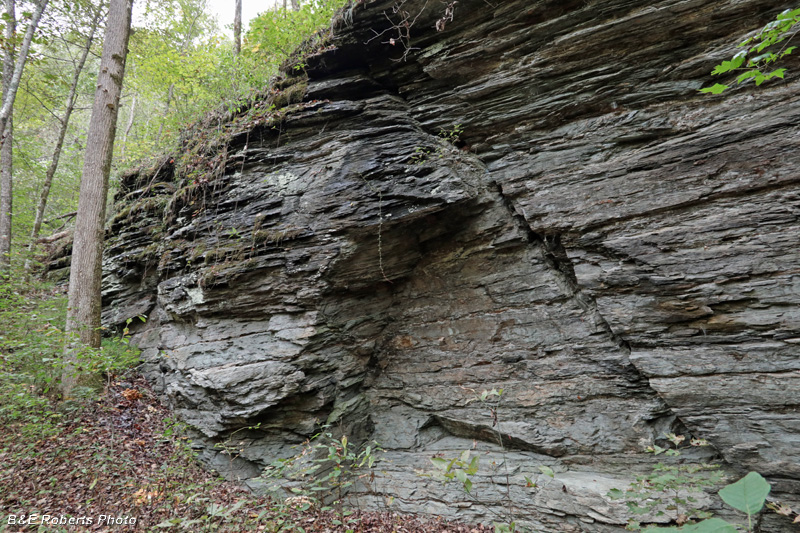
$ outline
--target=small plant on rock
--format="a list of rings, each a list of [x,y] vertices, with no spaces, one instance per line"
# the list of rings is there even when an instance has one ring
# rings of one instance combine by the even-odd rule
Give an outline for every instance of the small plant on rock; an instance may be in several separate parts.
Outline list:
[[[435,456],[430,459],[434,469],[430,471],[417,471],[418,476],[438,480],[445,484],[453,482],[457,482],[469,497],[480,503],[473,489],[473,479],[480,471],[479,456],[470,450],[464,450],[459,456],[450,458],[439,456]],[[467,405],[477,401],[488,408],[495,434],[502,453],[505,457],[505,447],[503,443],[503,436],[500,430],[500,423],[498,412],[504,389],[483,390],[479,395],[476,391],[462,387],[474,396],[466,401]],[[511,506],[510,489],[510,477],[506,466],[505,480],[507,507],[507,516],[498,515],[502,522],[494,522],[495,533],[508,533],[520,531],[513,517],[514,512]],[[553,478],[553,471],[547,467],[539,467],[543,473]],[[525,477],[526,487],[535,488],[536,484],[529,477]],[[503,466],[507,465],[504,459]]]
[[[683,524],[692,519],[701,519],[710,518],[710,514],[699,509],[697,497],[704,488],[719,484],[723,477],[718,465],[702,463],[698,464],[670,464],[661,461],[653,467],[651,473],[637,477],[635,482],[625,491],[614,489],[608,493],[612,499],[624,499],[630,511],[636,515],[654,514],[662,517],[668,512],[673,513],[678,524]],[[680,447],[687,439],[681,435],[669,434],[665,437],[673,444],[675,448],[663,448],[657,445],[649,446],[646,451],[654,454],[675,457],[680,455]],[[691,439],[688,445],[693,446],[706,446],[707,442],[700,439]],[[628,529],[637,530],[642,528],[638,521],[633,519],[629,522]]]
[[[753,532],[753,517],[763,509],[768,494],[771,488],[768,482],[759,474],[755,472],[750,472],[740,480],[721,489],[718,493],[725,503],[747,515],[748,522],[746,528],[746,532]],[[647,527],[644,532],[682,532],[705,533],[737,533],[740,528],[719,518],[709,518],[700,522],[688,524],[682,527]]]
[[[749,532],[753,531],[753,519],[765,506],[767,496],[771,488],[768,482],[758,473],[752,471],[738,481],[719,489],[718,494],[726,504],[747,515],[747,525],[731,524],[695,507],[697,500],[693,495],[699,494],[702,489],[719,483],[723,476],[718,470],[719,465],[696,464],[667,465],[660,463],[653,468],[652,473],[638,478],[626,492],[614,488],[608,495],[613,499],[626,499],[629,509],[636,514],[654,513],[661,516],[665,510],[674,512],[678,526],[669,527],[645,526],[632,519],[627,528],[650,532],[736,533],[742,528]],[[667,438],[674,444],[675,448],[663,448],[656,445],[648,447],[647,451],[659,455],[680,456],[680,445],[685,441],[685,437],[668,433]],[[770,502],[768,508],[787,517],[793,513],[790,508]],[[694,446],[706,446],[706,442],[701,439],[691,439],[689,445]]]
[[[290,489],[294,494],[285,504],[294,506],[299,505],[306,509],[322,504],[321,511],[334,511],[337,516],[333,523],[342,527],[349,531],[356,520],[353,516],[353,511],[345,508],[344,503],[347,491],[358,479],[370,484],[374,479],[373,467],[379,459],[378,454],[383,451],[377,443],[356,446],[351,443],[346,435],[336,438],[327,426],[302,445],[300,453],[291,457],[273,462],[264,472],[265,477],[295,481],[299,484]],[[278,489],[278,483],[272,489]]]
[[[800,8],[792,10],[786,10],[779,14],[776,19],[765,26],[756,35],[741,42],[738,46],[744,48],[730,59],[721,63],[712,71],[712,75],[726,74],[730,72],[740,72],[735,81],[738,85],[751,80],[759,87],[763,82],[776,78],[783,79],[787,68],[779,68],[769,71],[770,65],[774,66],[777,61],[792,53],[797,47],[787,45],[797,33],[800,21]],[[729,85],[718,83],[710,87],[700,89],[700,93],[719,94],[728,89]]]
[[[434,149],[419,146],[415,148],[414,153],[410,159],[410,163],[414,165],[423,165],[429,161],[434,155],[441,160],[448,155],[448,150],[452,150],[460,140],[460,138],[464,131],[461,124],[454,124],[450,129],[441,128],[438,134],[439,140],[439,145]]]

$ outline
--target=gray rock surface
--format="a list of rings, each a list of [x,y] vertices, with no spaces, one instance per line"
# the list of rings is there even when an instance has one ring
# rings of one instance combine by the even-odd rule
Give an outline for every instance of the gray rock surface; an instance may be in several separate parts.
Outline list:
[[[754,469],[769,477],[775,498],[797,506],[800,493],[800,253],[798,249],[800,206],[800,111],[796,60],[784,82],[714,98],[698,94],[714,64],[727,57],[743,37],[792,4],[752,0],[577,1],[459,0],[443,32],[433,30],[445,6],[407,0],[396,13],[391,2],[355,3],[342,13],[332,44],[305,57],[305,72],[291,70],[265,101],[277,105],[267,121],[233,121],[226,138],[201,153],[218,172],[191,173],[170,159],[123,179],[104,264],[104,321],[113,326],[140,314],[149,319],[135,328],[148,376],[185,421],[196,428],[201,457],[211,468],[260,488],[259,471],[327,422],[359,441],[377,440],[386,450],[375,482],[351,492],[358,504],[486,522],[513,516],[538,531],[620,531],[630,516],[624,504],[607,497],[657,462],[643,451],[671,432],[708,440],[711,446],[686,451],[686,460],[719,460],[732,477]],[[416,473],[431,470],[431,456],[454,457],[467,448],[482,457],[473,498]],[[761,520],[761,531],[792,531],[789,520],[772,515]],[[407,43],[396,34],[402,10],[417,17]],[[503,388],[503,396],[492,406],[473,399],[482,391]],[[220,454],[219,444],[236,441],[237,459]],[[725,514],[716,497],[700,495],[701,503]],[[457,126],[463,131],[454,145],[443,138]],[[670,512],[646,519],[662,523],[676,517]],[[552,467],[556,477],[541,476],[538,466]]]

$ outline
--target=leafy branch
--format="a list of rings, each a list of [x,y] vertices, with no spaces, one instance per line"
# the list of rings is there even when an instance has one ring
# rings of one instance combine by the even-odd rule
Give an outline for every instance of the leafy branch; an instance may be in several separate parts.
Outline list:
[[[741,72],[735,80],[738,85],[752,79],[757,86],[773,78],[784,78],[787,68],[778,68],[766,73],[767,67],[793,52],[797,47],[788,45],[797,33],[800,20],[800,8],[792,10],[787,10],[778,15],[776,19],[768,24],[755,35],[740,43],[738,47],[747,47],[736,54],[729,60],[725,61],[715,67],[711,74],[718,75],[734,72]],[[727,85],[718,83],[712,86],[700,89],[700,93],[719,94],[731,87]],[[768,49],[781,43],[780,49],[773,51]]]

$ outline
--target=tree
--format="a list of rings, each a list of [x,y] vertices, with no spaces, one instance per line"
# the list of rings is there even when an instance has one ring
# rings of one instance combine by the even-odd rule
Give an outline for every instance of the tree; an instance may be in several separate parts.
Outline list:
[[[13,73],[9,82],[8,91],[4,96],[2,106],[0,109],[0,142],[3,142],[5,135],[5,129],[13,111],[13,105],[33,38],[35,32],[43,12],[47,5],[49,0],[40,0],[36,5],[35,9],[27,29],[21,45],[19,55],[14,65]],[[5,3],[9,6],[9,0]]]
[[[15,0],[5,0],[7,18],[6,23],[6,52],[4,60],[2,105],[0,111],[0,158],[2,165],[0,172],[0,269],[6,269],[10,261],[11,227],[13,188],[12,163],[13,155],[12,140],[6,138],[12,131],[12,115],[14,102],[33,37],[48,0],[38,0],[21,45],[16,62],[13,61],[13,42],[15,35]]]
[[[67,332],[78,336],[82,344],[96,348],[100,346],[102,255],[106,205],[117,120],[130,32],[133,0],[111,0],[107,21],[103,49],[89,128],[74,237],[68,296]],[[69,397],[78,380],[76,346],[69,346],[66,352],[61,387],[64,397]]]
[[[41,229],[49,193],[59,162],[70,119],[76,103],[79,80],[89,54],[96,30],[99,25],[103,9],[98,5],[93,17],[90,28],[90,32],[82,49],[80,57],[74,71],[68,95],[66,99],[66,107],[63,115],[59,120],[60,126],[51,161],[47,169],[36,211],[29,250],[33,247]]]
[[[207,14],[207,0],[169,0],[150,5],[145,13],[148,21],[141,27],[137,27],[131,38],[124,98],[136,102],[136,117],[132,120],[133,104],[128,107],[128,141],[125,146],[125,164],[133,164],[159,151],[174,150],[178,133],[185,122],[194,120],[209,108],[217,106],[225,94],[231,94],[232,75],[220,66],[219,55],[233,57],[230,43],[221,44],[215,20]],[[228,87],[226,91],[217,92],[214,87],[224,75],[227,79]]]
[[[234,31],[234,51],[235,55],[239,55],[241,51],[241,45],[242,37],[241,33],[242,27],[242,0],[236,0],[235,5],[235,11],[233,31]]]
[[[0,148],[0,269],[6,270],[10,262],[11,223],[13,192],[13,153],[12,142],[13,122],[9,121],[7,128],[8,132],[8,140]],[[14,40],[16,28],[15,0],[5,0],[6,27],[5,36],[5,52],[3,62],[2,91],[3,102],[8,94],[13,73],[14,61]]]

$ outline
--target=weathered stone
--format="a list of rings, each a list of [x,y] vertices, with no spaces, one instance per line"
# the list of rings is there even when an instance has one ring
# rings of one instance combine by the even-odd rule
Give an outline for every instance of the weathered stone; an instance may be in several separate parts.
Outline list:
[[[195,427],[204,463],[261,491],[266,485],[253,476],[328,421],[358,441],[377,440],[386,449],[380,475],[350,493],[359,505],[485,521],[515,518],[539,531],[620,531],[630,517],[624,504],[607,497],[611,488],[625,489],[637,473],[648,472],[656,460],[643,451],[673,432],[709,440],[711,447],[686,451],[686,461],[720,461],[732,476],[754,469],[769,477],[775,497],[791,504],[800,500],[800,395],[800,251],[800,167],[797,62],[791,64],[786,80],[757,90],[737,89],[722,97],[700,96],[695,90],[711,82],[707,73],[748,33],[791,4],[749,0],[710,3],[697,0],[492,2],[460,0],[443,33],[432,29],[444,7],[408,0],[402,8],[417,17],[406,43],[389,24],[401,23],[391,1],[354,4],[343,14],[332,47],[306,58],[306,97],[284,110],[279,121],[230,135],[223,175],[192,180],[167,167],[125,178],[105,262],[105,321],[112,326],[146,312],[148,323],[133,322],[147,373],[181,417]],[[431,470],[431,456],[455,457],[468,448],[481,457],[474,498],[417,473]],[[790,521],[767,516],[761,531],[791,531]],[[700,502],[725,516],[725,509],[714,495],[701,495]],[[475,400],[483,390],[504,389],[491,405]],[[236,462],[214,450],[235,438]],[[662,523],[676,518],[673,511],[644,519]],[[554,469],[553,479],[539,474],[539,465]]]

